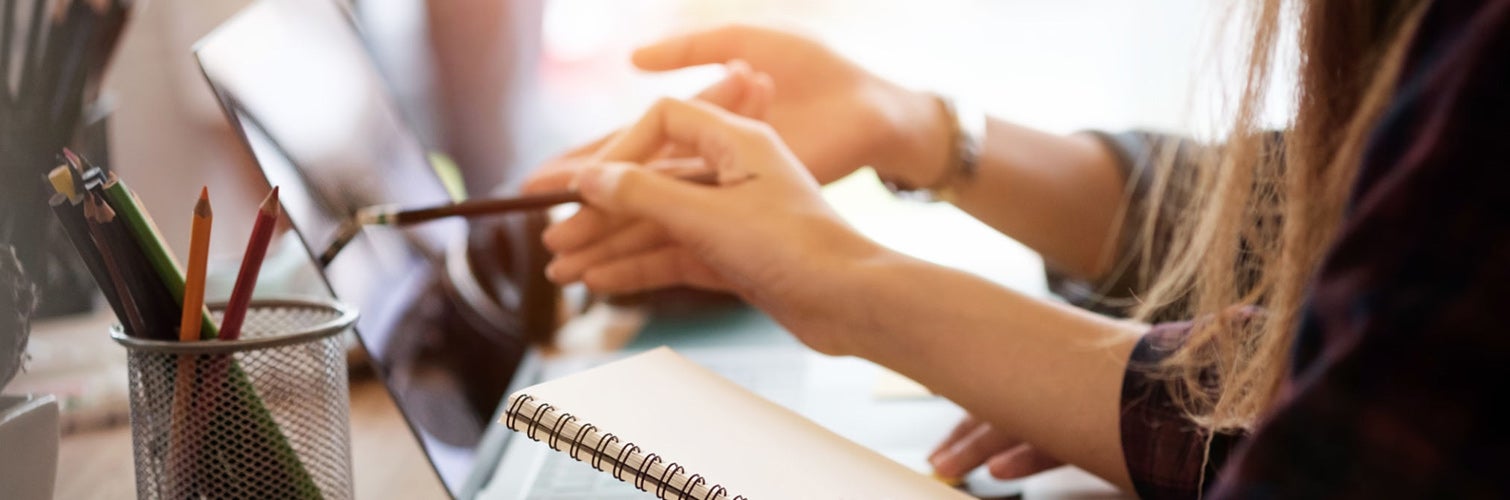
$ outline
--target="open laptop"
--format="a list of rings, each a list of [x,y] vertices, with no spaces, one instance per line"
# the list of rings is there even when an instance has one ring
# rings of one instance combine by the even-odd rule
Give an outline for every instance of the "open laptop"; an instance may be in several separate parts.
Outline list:
[[[237,128],[270,184],[280,186],[284,212],[313,258],[327,249],[354,208],[381,203],[431,205],[452,200],[428,162],[427,152],[400,115],[368,55],[348,12],[331,0],[270,0],[254,3],[201,41],[196,51],[203,72],[232,125]],[[457,496],[478,489],[488,478],[473,465],[498,451],[508,436],[490,429],[501,397],[513,386],[528,383],[538,368],[521,335],[489,335],[472,319],[496,303],[470,277],[465,250],[469,234],[465,221],[444,220],[401,230],[363,230],[321,270],[327,286],[336,297],[361,309],[356,330],[359,340],[448,490]]]
[[[361,309],[356,334],[448,492],[456,498],[644,498],[646,494],[496,424],[505,394],[606,359],[547,360],[525,342],[518,298],[475,283],[468,243],[479,231],[457,219],[404,229],[372,228],[363,231],[322,269],[322,276],[334,296]],[[354,207],[380,203],[431,205],[451,200],[419,141],[400,115],[348,12],[333,0],[258,0],[205,37],[194,51],[207,80],[270,183],[280,186],[286,215],[313,258],[324,251]],[[690,358],[772,400],[795,409],[842,434],[914,466],[960,415],[959,409],[937,398],[878,406],[870,395],[877,369],[864,361],[823,357],[799,347],[764,316],[748,315],[732,327],[781,340],[755,347],[677,348]],[[513,216],[493,223],[515,251],[526,251],[538,240],[539,218]],[[539,269],[513,269],[520,280]]]

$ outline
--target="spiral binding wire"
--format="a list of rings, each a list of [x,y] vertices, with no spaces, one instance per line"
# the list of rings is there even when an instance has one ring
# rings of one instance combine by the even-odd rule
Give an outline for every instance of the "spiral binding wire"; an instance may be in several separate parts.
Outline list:
[[[628,468],[628,460],[644,451],[638,445],[623,441],[612,460],[611,470],[601,463],[611,446],[622,441],[612,433],[603,433],[592,448],[592,458],[587,461],[594,469],[609,473],[621,482],[631,482],[623,477],[626,470],[633,474],[632,483],[635,488],[664,499],[668,498],[666,494],[674,488],[671,483],[677,475],[687,472],[684,467],[674,462],[665,465],[659,476],[652,476],[652,470],[656,464],[665,462],[659,455],[652,453],[644,456],[638,467]],[[574,460],[583,461],[578,455],[587,437],[599,429],[593,424],[582,422],[571,413],[561,412],[550,428],[544,442],[555,451],[568,453]],[[546,426],[544,417],[552,415],[557,408],[550,404],[540,403],[524,423],[526,428],[519,428],[516,423],[522,412],[536,398],[526,393],[514,398],[505,414],[505,424],[511,429],[521,432],[535,442],[543,441],[535,434]],[[706,491],[700,500],[748,500],[742,496],[729,497],[728,490],[720,484],[708,485],[707,481],[701,474],[692,474],[677,491],[677,500],[699,500],[692,495],[698,487],[705,487]],[[574,433],[567,449],[560,447],[560,439],[571,422],[577,422],[581,425]],[[645,483],[647,479],[654,483],[654,492]]]

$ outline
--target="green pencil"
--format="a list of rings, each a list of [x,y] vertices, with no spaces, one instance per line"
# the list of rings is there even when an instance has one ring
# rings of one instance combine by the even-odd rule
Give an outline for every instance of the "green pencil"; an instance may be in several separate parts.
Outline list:
[[[142,208],[138,199],[121,179],[113,177],[103,185],[106,199],[125,224],[176,302],[182,304],[185,291],[185,278],[182,268],[168,248],[155,223]],[[206,340],[218,338],[219,330],[207,308],[201,308],[202,325],[200,338]]]

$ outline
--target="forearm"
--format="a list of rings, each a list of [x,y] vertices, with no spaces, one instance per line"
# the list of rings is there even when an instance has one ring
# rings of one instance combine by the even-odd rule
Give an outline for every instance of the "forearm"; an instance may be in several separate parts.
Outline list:
[[[1055,135],[993,118],[988,123],[976,177],[966,182],[954,182],[955,205],[988,225],[1038,251],[1052,267],[1078,278],[1093,279],[1103,275],[1115,261],[1127,181],[1113,154],[1091,135]],[[907,150],[890,153],[891,162],[881,161],[875,166],[884,177],[900,179],[914,186],[934,186],[947,177],[945,160],[949,157],[951,120],[929,94],[910,92],[897,101],[906,102],[913,118],[898,125],[892,148]]]
[[[1137,325],[1115,321],[1060,305],[1032,299],[968,274],[892,254],[860,265],[855,286],[868,299],[850,313],[856,316],[852,333],[854,353],[903,373],[966,408],[971,413],[1031,443],[1055,457],[1081,467],[1125,488],[1129,483],[1120,444],[1119,419],[1121,384],[1128,356],[1141,330]]]
[[[956,187],[956,205],[984,223],[1038,251],[1050,266],[1079,278],[1094,279],[1105,273],[1116,259],[1127,181],[1111,156],[1096,139],[1087,135],[1054,135],[995,119],[990,119],[978,172],[975,178]]]

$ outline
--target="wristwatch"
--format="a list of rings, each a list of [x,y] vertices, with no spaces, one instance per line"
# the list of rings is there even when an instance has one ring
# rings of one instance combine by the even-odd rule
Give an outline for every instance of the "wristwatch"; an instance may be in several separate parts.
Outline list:
[[[922,202],[952,202],[956,201],[958,189],[973,180],[977,173],[985,137],[986,119],[984,113],[976,108],[963,105],[957,100],[935,93],[934,98],[945,112],[951,125],[950,136],[951,147],[944,174],[936,184],[929,186],[915,187],[896,179],[882,179],[883,184],[898,198]]]

